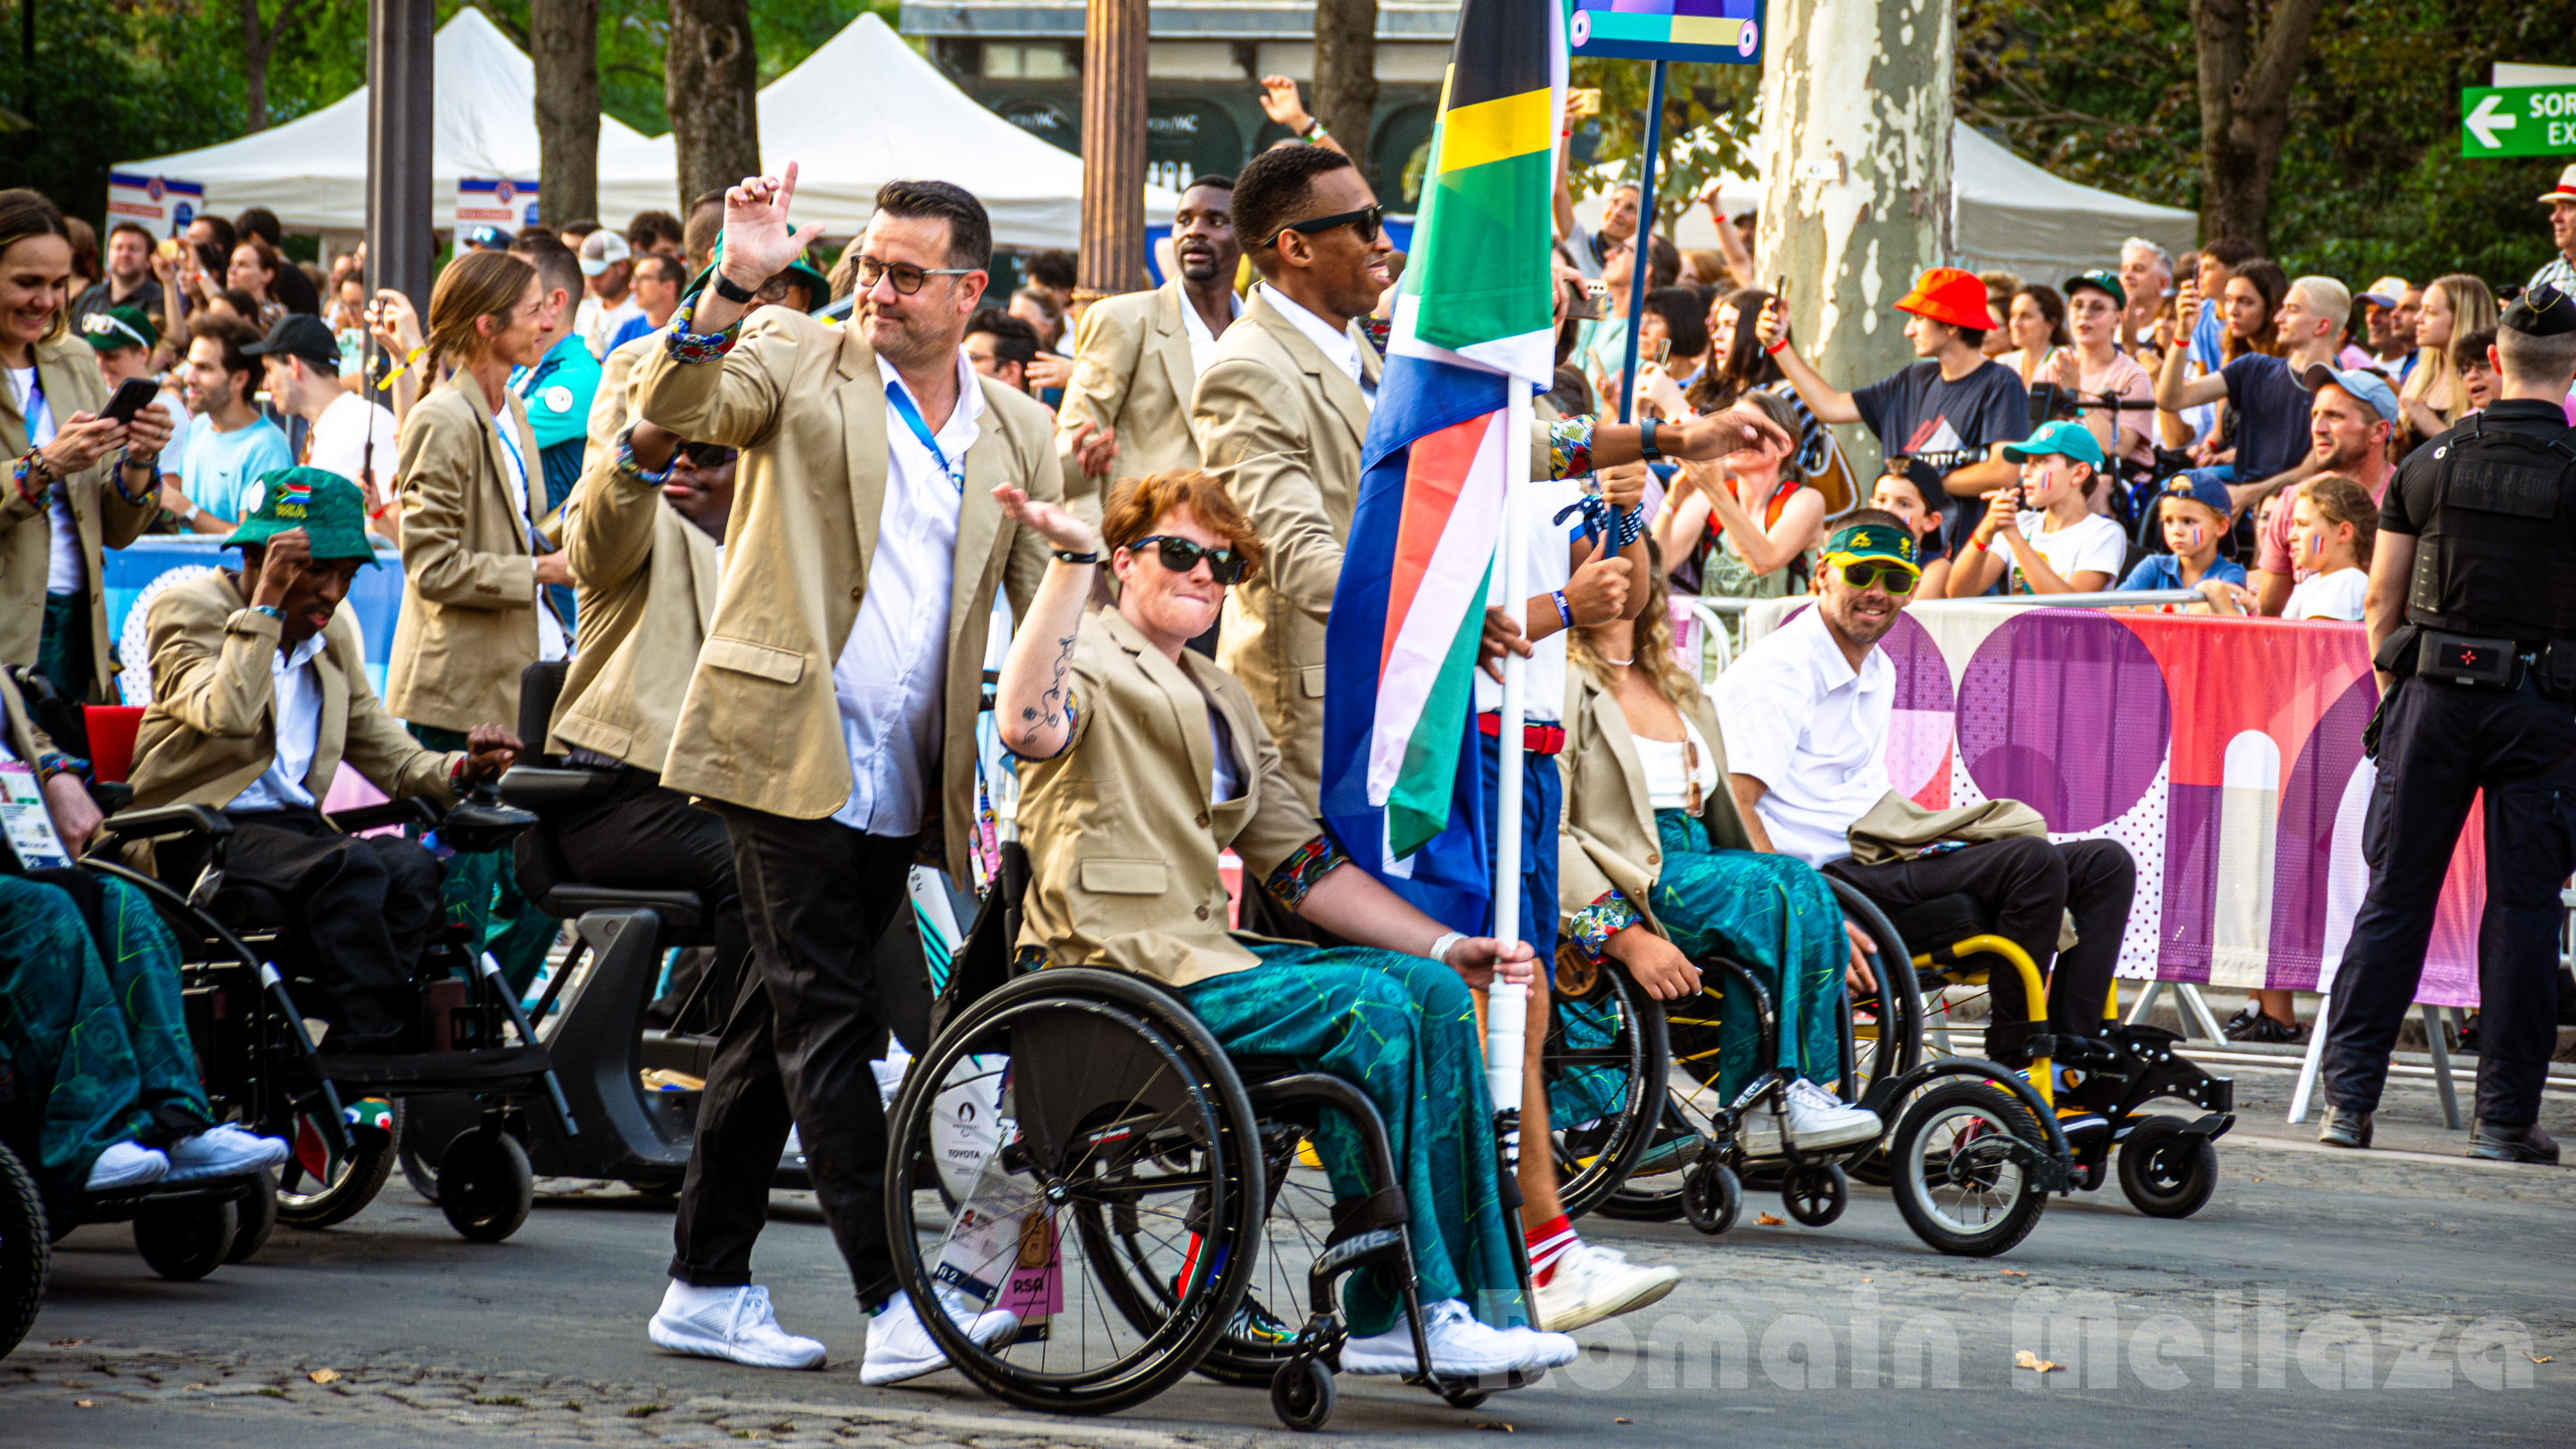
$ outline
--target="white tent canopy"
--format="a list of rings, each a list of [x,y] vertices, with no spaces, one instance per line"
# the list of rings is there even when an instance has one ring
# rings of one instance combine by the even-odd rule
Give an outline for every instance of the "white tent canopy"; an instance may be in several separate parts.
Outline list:
[[[791,213],[799,223],[821,221],[832,235],[853,235],[865,227],[879,186],[896,178],[934,178],[959,185],[980,198],[990,214],[996,244],[1023,247],[1075,247],[1080,235],[1082,159],[1024,132],[968,96],[896,35],[877,14],[867,12],[757,96],[764,170],[776,175],[793,159],[800,173]],[[667,135],[613,150],[603,140],[600,181],[603,197],[612,185],[657,179],[666,190],[676,172],[675,142]],[[1178,203],[1176,193],[1149,185],[1145,203],[1149,220],[1167,220]]]
[[[2117,265],[2121,243],[2132,236],[2154,241],[2176,256],[2197,246],[2198,218],[2195,212],[2137,201],[2055,176],[1963,122],[1953,122],[1953,262],[1973,270],[2001,268],[2050,285],[2083,269]],[[1714,222],[1704,208],[1695,208],[1680,219],[1674,237],[1681,248],[1716,248]],[[1720,185],[1721,201],[1730,216],[1760,207],[1763,189],[1760,180],[1729,178]],[[1605,198],[1598,194],[1578,208],[1588,226],[1596,222]]]
[[[117,165],[116,171],[201,182],[208,210],[227,215],[255,206],[273,210],[289,230],[357,230],[365,227],[369,90],[364,86],[331,105],[285,124],[222,145]],[[443,226],[460,178],[527,178],[540,174],[532,64],[479,9],[461,9],[434,38],[433,214]],[[603,215],[622,216],[647,208],[671,209],[675,199],[674,172],[666,167],[657,180],[612,186],[603,174],[599,200]],[[645,145],[644,137],[610,116],[601,116],[601,157]]]

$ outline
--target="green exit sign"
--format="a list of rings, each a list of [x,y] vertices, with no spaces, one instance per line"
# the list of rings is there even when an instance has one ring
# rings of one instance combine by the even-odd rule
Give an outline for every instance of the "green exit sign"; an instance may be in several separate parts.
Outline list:
[[[2526,157],[2576,152],[2576,85],[2493,88],[2467,88],[2462,91],[2462,156],[2470,158]]]

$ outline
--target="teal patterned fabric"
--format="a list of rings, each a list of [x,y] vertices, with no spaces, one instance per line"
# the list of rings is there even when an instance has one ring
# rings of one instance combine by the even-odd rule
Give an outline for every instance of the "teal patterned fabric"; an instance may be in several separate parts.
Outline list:
[[[201,1126],[212,1118],[184,1027],[176,942],[140,892],[120,881],[104,880],[97,935],[68,890],[40,879],[0,875],[0,1074],[12,1090],[13,1146],[35,1149],[28,1166],[38,1179],[51,1211],[58,1212],[78,1196],[99,1154],[116,1142],[167,1137],[175,1115]]]
[[[524,996],[542,969],[546,953],[560,932],[561,921],[541,912],[525,897],[516,880],[514,856],[511,850],[471,853],[450,851],[443,845],[432,846],[446,868],[441,907],[444,924],[470,926],[485,950],[494,956],[511,988]],[[444,752],[464,751],[468,745],[466,732],[414,724],[409,731],[427,748]]]
[[[1850,952],[1838,903],[1823,875],[1794,857],[1714,848],[1701,819],[1682,809],[1657,810],[1658,834],[1665,859],[1652,893],[1651,910],[1671,940],[1691,958],[1722,950],[1763,978],[1779,1016],[1777,1066],[1828,1086],[1840,1075],[1838,1005]],[[1717,1038],[1718,1096],[1727,1101],[1761,1070],[1753,1000],[1739,983],[1726,979]],[[1707,994],[1668,1006],[1676,1064],[1705,1082],[1709,1062],[1685,1059],[1706,1049],[1705,1034],[1690,1027],[1694,1005],[1711,1004]]]
[[[1386,1122],[1411,1213],[1410,1236],[1424,1302],[1457,1298],[1489,1325],[1505,1328],[1530,1322],[1499,1190],[1491,1108],[1472,997],[1455,972],[1431,961],[1384,950],[1245,941],[1264,966],[1179,987],[1179,993],[1230,1054],[1282,1057],[1350,1081],[1366,1092]],[[1355,1200],[1369,1193],[1362,1138],[1345,1117],[1326,1110],[1314,1145],[1340,1199]],[[1382,1270],[1367,1267],[1348,1278],[1344,1307],[1353,1334],[1386,1332],[1398,1318],[1401,1288]]]

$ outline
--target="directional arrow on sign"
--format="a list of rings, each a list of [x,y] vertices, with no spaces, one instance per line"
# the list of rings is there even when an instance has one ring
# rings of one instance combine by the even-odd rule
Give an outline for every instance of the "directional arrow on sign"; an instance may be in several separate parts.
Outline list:
[[[2491,149],[2500,148],[2503,143],[2495,132],[2516,128],[2518,123],[2516,117],[2509,112],[2500,111],[2501,96],[2489,93],[2463,121],[2464,127],[2477,136],[2482,145]]]

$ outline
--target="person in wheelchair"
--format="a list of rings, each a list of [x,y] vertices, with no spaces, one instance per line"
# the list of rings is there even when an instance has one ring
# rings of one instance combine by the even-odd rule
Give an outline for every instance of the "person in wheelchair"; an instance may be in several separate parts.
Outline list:
[[[25,826],[11,826],[12,844],[0,844],[0,1084],[6,1085],[6,1135],[33,1172],[57,1222],[83,1191],[96,1193],[256,1171],[285,1161],[289,1144],[214,1121],[184,1025],[177,942],[143,895],[128,883],[63,865],[98,835],[102,819],[81,776],[82,763],[65,757],[34,723],[17,688],[0,672],[0,771],[35,779],[53,836],[39,861],[21,857]]]
[[[1784,1096],[1787,1135],[1802,1148],[1825,1148],[1875,1139],[1883,1126],[1874,1112],[1839,1101],[1825,1085],[1840,1075],[1839,1014],[1846,977],[1857,992],[1874,990],[1867,938],[1847,928],[1830,886],[1816,869],[1793,857],[1757,850],[1729,789],[1725,740],[1705,696],[1673,657],[1667,586],[1658,559],[1644,610],[1635,618],[1585,627],[1572,639],[1566,752],[1571,768],[1560,855],[1562,939],[1592,959],[1617,959],[1651,996],[1672,1002],[1701,988],[1695,960],[1721,950],[1767,978],[1778,1023],[1776,1060],[1759,1062],[1755,1001],[1739,981],[1725,980],[1716,1095],[1728,1102],[1762,1070],[1776,1068],[1792,1080]],[[1757,1156],[1778,1150],[1781,1118],[1767,1113],[1746,1118],[1745,1147]],[[1661,1139],[1649,1151],[1672,1151]]]
[[[1802,857],[1882,904],[1891,915],[1944,896],[1969,895],[1990,915],[1994,932],[2022,946],[2047,981],[2047,1032],[2062,1038],[2096,1038],[2137,882],[2134,860],[2118,842],[2098,839],[2056,843],[2031,834],[1962,845],[1945,840],[1905,859],[1864,866],[1851,859],[1850,828],[1890,794],[1887,764],[1896,689],[1895,667],[1879,647],[1919,577],[1912,536],[1892,514],[1862,509],[1843,520],[1825,547],[1817,603],[1750,647],[1718,680],[1717,716],[1729,750],[1728,783],[1755,847]],[[2014,971],[1993,971],[1988,1056],[2018,1066],[2030,1057],[2005,1027],[2029,1020],[2023,986]],[[2060,954],[2061,925],[2071,911],[2078,942]],[[2070,1132],[2086,1124],[2077,1108],[2060,1112]]]
[[[356,629],[337,612],[360,566],[374,566],[357,485],[320,469],[299,468],[268,474],[263,501],[224,542],[243,551],[239,571],[218,569],[162,592],[147,615],[153,699],[139,725],[132,781],[137,809],[196,803],[221,809],[234,823],[226,855],[226,876],[265,885],[296,909],[321,989],[305,1006],[330,1025],[326,1047],[334,1056],[415,1050],[417,1013],[411,973],[440,914],[441,864],[422,844],[405,838],[343,835],[319,810],[343,761],[389,796],[453,804],[470,784],[499,777],[521,750],[518,737],[497,724],[477,725],[460,753],[427,750],[387,713],[370,685]],[[154,861],[158,875],[183,885],[194,866],[165,844]]]
[[[1228,586],[1259,565],[1262,546],[1221,482],[1205,472],[1173,470],[1118,485],[1099,529],[1006,485],[995,492],[1012,519],[1046,537],[1057,553],[1001,672],[996,709],[1003,744],[1022,759],[1021,831],[1033,864],[1020,951],[1024,960],[1128,970],[1172,986],[1230,1054],[1286,1057],[1359,1084],[1383,1111],[1401,1168],[1435,1372],[1497,1373],[1569,1363],[1574,1341],[1530,1328],[1500,1197],[1489,1102],[1470,986],[1535,977],[1530,947],[1447,931],[1348,862],[1300,800],[1244,685],[1184,645],[1216,620]],[[1389,1375],[1418,1369],[1396,1286],[1369,1268],[1351,1286],[1345,1372]],[[1332,948],[1230,935],[1218,853],[1229,848],[1282,904],[1354,945]],[[1357,1133],[1328,1112],[1316,1146],[1341,1198],[1367,1194]],[[1104,549],[1122,591],[1116,609],[1083,615]]]

